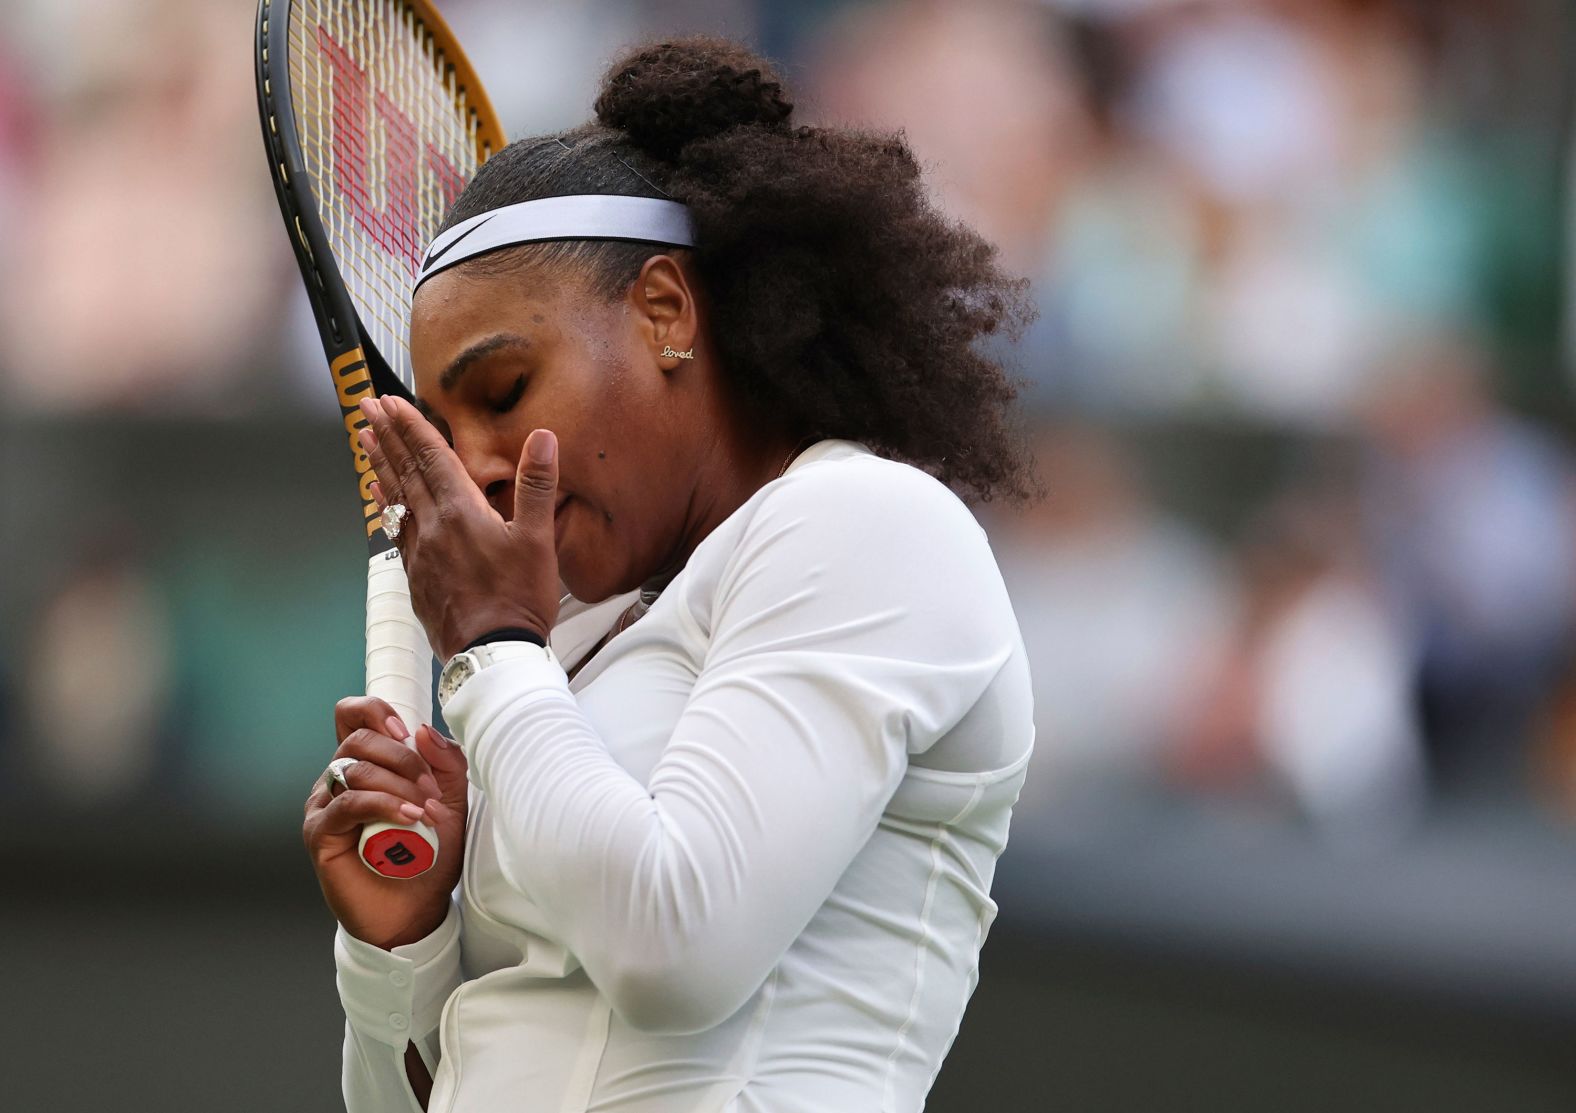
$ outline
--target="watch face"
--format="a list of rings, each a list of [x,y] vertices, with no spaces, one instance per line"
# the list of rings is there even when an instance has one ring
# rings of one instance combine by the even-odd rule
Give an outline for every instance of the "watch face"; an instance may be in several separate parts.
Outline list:
[[[445,668],[440,678],[440,705],[447,702],[465,681],[474,676],[477,671],[477,664],[473,655],[467,651],[456,655]]]
[[[540,654],[546,661],[556,664],[558,660],[550,648],[537,646],[531,643],[494,643],[458,653],[445,665],[439,677],[438,696],[440,707],[445,706],[465,683],[485,667],[495,662]]]

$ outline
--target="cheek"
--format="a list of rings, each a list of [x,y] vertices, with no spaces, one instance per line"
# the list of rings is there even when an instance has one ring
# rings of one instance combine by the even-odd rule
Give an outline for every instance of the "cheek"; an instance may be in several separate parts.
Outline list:
[[[611,440],[605,456],[599,459],[593,451],[591,463],[604,473],[594,489],[569,501],[557,527],[557,550],[562,578],[575,597],[590,601],[633,589],[649,578],[671,550],[672,542],[662,527],[667,518],[664,507],[651,497],[652,484],[638,469],[618,468],[622,454]]]
[[[565,441],[572,440],[573,477],[565,468],[565,481],[581,484],[587,495],[621,520],[640,507],[651,489],[653,469],[661,466],[660,428],[670,417],[663,412],[661,396],[623,361],[611,361],[597,367],[592,381],[560,431]]]
[[[586,376],[576,384],[580,389],[559,397],[559,431],[564,453],[560,476],[563,490],[575,498],[559,528],[560,571],[568,588],[580,599],[584,590],[604,597],[637,587],[668,557],[684,519],[684,508],[665,505],[661,493],[680,489],[683,452],[675,440],[684,427],[672,411],[676,395],[671,385],[640,351],[628,352],[624,339],[604,336],[599,343],[587,343]]]
[[[567,507],[557,527],[557,551],[560,577],[571,594],[585,602],[596,602],[629,589],[627,585],[641,582],[637,561],[632,561],[626,539],[616,527],[617,521],[608,522],[601,510],[576,500]]]

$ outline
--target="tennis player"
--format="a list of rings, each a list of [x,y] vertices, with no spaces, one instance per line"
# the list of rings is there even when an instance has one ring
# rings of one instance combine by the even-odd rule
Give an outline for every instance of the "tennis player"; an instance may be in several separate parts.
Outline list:
[[[768,63],[729,41],[692,39],[640,48],[607,73],[591,125],[512,144],[481,167],[425,256],[414,300],[410,342],[419,403],[365,402],[379,499],[409,575],[414,606],[443,665],[437,693],[454,741],[421,726],[411,749],[392,707],[361,696],[339,703],[337,759],[308,799],[304,835],[338,928],[335,954],[346,1023],[342,1085],[350,1113],[426,1108],[484,1113],[904,1113],[920,1109],[960,1023],[995,907],[988,892],[1033,741],[1029,676],[1018,628],[986,538],[958,495],[1025,497],[1033,486],[1010,430],[1011,381],[974,343],[1020,317],[1022,287],[998,271],[991,246],[929,206],[914,159],[899,136],[792,125],[792,108]],[[439,829],[441,854],[429,873],[404,882],[374,875],[355,856],[362,823],[420,819]]]

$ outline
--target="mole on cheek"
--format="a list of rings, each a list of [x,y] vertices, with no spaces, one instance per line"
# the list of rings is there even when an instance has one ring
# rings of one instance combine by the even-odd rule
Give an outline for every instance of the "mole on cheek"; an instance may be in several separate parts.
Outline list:
[[[599,450],[597,454],[598,459],[605,459],[606,454],[605,451],[601,451]]]

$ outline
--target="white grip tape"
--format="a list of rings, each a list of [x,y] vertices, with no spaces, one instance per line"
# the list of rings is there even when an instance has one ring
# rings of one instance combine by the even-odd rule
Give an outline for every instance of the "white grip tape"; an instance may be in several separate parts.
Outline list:
[[[413,613],[406,574],[396,551],[372,557],[369,565],[366,616],[366,693],[392,704],[410,732],[431,720],[431,653],[423,628]]]
[[[368,574],[365,651],[366,693],[392,705],[405,724],[410,737],[405,744],[414,748],[414,732],[421,724],[432,722],[431,653],[423,628],[413,612],[406,574],[397,551],[391,550],[370,558]],[[364,824],[359,844],[363,851],[369,838],[395,825],[385,822]],[[437,851],[438,833],[425,821],[410,827]],[[362,861],[373,868],[362,853]]]

